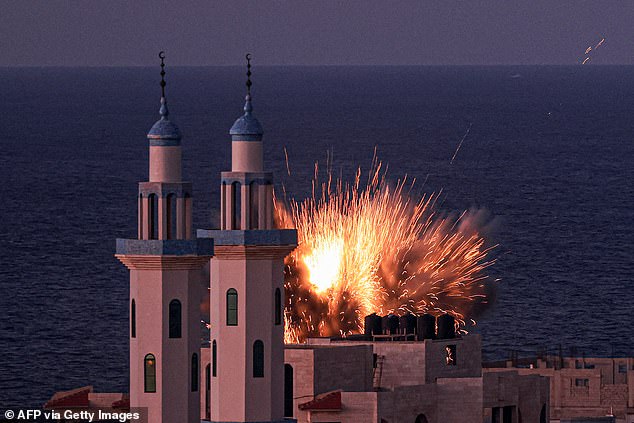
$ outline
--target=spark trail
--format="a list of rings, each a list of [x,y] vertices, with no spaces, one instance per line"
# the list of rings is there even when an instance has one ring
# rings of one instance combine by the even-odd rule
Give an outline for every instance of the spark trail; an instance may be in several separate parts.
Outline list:
[[[469,133],[472,126],[472,124],[471,122],[466,132],[458,145],[456,150],[450,162],[452,165],[464,141],[467,137]]]
[[[413,183],[404,178],[391,187],[386,181],[382,164],[375,160],[366,182],[362,183],[362,174],[359,169],[352,184],[333,179],[331,173],[327,171],[327,181],[319,183],[316,165],[312,197],[300,202],[275,200],[276,223],[279,228],[297,228],[299,245],[285,260],[285,339],[287,343],[301,342],[312,336],[345,336],[363,331],[363,317],[374,312],[379,314],[430,313],[438,315],[447,312],[455,316],[462,328],[478,306],[487,303],[487,292],[493,282],[484,272],[496,261],[490,257],[491,249],[481,234],[478,212],[465,211],[457,218],[442,216],[436,209],[437,196],[431,195],[414,200],[412,194]]]
[[[595,51],[602,46],[605,41],[605,37],[601,37],[603,38],[593,47],[591,45],[587,47],[584,53],[585,57],[582,62],[581,64],[584,65],[591,60],[590,52]]]

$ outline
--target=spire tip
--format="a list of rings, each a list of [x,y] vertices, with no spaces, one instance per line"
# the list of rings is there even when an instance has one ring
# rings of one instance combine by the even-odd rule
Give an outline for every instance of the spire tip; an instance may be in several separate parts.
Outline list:
[[[169,113],[167,107],[165,92],[166,81],[165,80],[165,62],[164,64],[165,55],[164,51],[160,51],[158,55],[161,61],[160,65],[161,67],[161,73],[160,71],[161,79],[160,83],[161,89],[161,106],[159,112],[162,118],[167,118]]]

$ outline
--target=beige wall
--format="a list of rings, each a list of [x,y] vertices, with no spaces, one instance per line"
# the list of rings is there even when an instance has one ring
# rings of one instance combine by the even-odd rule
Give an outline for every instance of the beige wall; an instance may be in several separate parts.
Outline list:
[[[477,423],[489,421],[492,407],[511,406],[514,411],[514,423],[518,422],[521,413],[523,423],[538,423],[541,410],[544,405],[548,406],[550,389],[548,379],[535,374],[523,376],[516,370],[502,369],[482,373],[480,362],[480,336],[467,336],[450,340],[441,340],[418,342],[381,342],[313,340],[311,345],[286,346],[285,361],[293,365],[295,378],[294,395],[297,422],[381,422],[381,418],[390,423],[414,423],[418,414],[424,414],[429,423]],[[297,405],[312,400],[317,395],[342,388],[342,411],[299,411]],[[368,389],[364,392],[352,392],[366,389],[372,353],[384,355],[384,383],[380,390]],[[457,366],[447,366],[444,353],[446,345],[456,345]]]
[[[211,415],[213,421],[268,421],[282,419],[283,411],[284,360],[283,325],[274,325],[274,292],[277,287],[283,292],[283,268],[282,259],[223,259],[216,256],[211,261],[210,319],[211,329],[211,340],[217,340],[218,364],[217,377],[212,377],[211,390]],[[226,291],[231,288],[236,289],[238,293],[238,326],[226,326]],[[253,378],[253,345],[256,340],[261,340],[264,345],[264,378]]]
[[[310,401],[317,395],[335,390],[356,391],[372,391],[372,346],[362,344],[350,346],[341,345],[337,346],[287,346],[285,350],[285,363],[293,366],[294,385],[293,389],[294,407],[297,417],[308,418],[306,413],[301,412],[298,408],[299,404]]]
[[[179,182],[182,180],[181,169],[181,146],[150,146],[149,175],[149,182]]]
[[[483,407],[483,378],[478,377],[474,378],[463,378],[437,379],[437,422],[478,422],[482,421]]]
[[[200,289],[199,270],[134,270],[130,271],[130,298],[136,301],[136,338],[130,338],[130,407],[148,407],[150,411],[149,422],[199,422],[199,392],[191,392],[191,359],[194,352],[200,356],[200,326],[199,319]],[[169,339],[168,329],[168,308],[171,299],[177,299],[181,302],[182,318],[182,338]],[[144,356],[150,352],[156,359],[156,393],[144,393]]]
[[[383,366],[380,383],[381,388],[391,389],[398,386],[421,385],[425,383],[425,347],[426,343],[412,342],[378,342],[373,344],[375,353],[383,357]]]
[[[414,423],[416,418],[420,414],[424,414],[429,423],[435,423],[438,421],[437,402],[437,384],[429,384],[425,385],[396,387],[393,391],[381,392],[379,398],[379,416],[389,423],[397,423],[401,422]]]
[[[263,172],[263,145],[261,141],[232,141],[232,172]]]
[[[306,420],[298,420],[298,423],[309,422],[321,422],[358,423],[378,423],[381,421],[377,419],[377,392],[342,392],[342,404],[346,404],[341,412],[329,412],[325,411],[319,412],[315,411],[306,413],[302,418]]]
[[[548,379],[535,374],[531,375],[522,375],[517,371],[507,369],[503,371],[490,371],[486,370],[483,374],[483,407],[489,416],[491,408],[511,406],[516,407],[513,418],[518,423],[520,414],[523,422],[533,422],[538,423],[541,411],[545,405],[548,410],[550,389]]]
[[[481,346],[481,339],[479,335],[467,335],[460,338],[444,340],[425,340],[425,354],[426,380],[427,383],[432,383],[438,378],[463,378],[480,377],[482,373]],[[445,348],[449,345],[456,345],[456,366],[446,364],[446,355]]]
[[[560,361],[559,357],[549,357],[548,360],[536,360],[531,368],[513,368],[521,375],[540,375],[548,378],[549,382],[550,400],[550,417],[555,420],[579,417],[599,417],[604,416],[612,410],[617,417],[625,421],[628,411],[626,407],[634,405],[633,358],[563,358],[563,368],[553,368],[554,363],[559,365]],[[508,370],[514,364],[510,361],[506,363],[509,368],[495,368],[485,369],[487,373]],[[626,372],[619,372],[619,365],[625,366]],[[577,386],[577,379],[581,380],[583,386]],[[582,382],[588,380],[587,386]]]
[[[343,346],[335,348],[318,348],[314,349],[314,362],[315,370],[314,379],[315,393],[318,394],[334,390],[341,389],[345,391],[372,391],[372,385],[373,361],[372,352],[372,347],[368,345],[355,345],[353,346]]]

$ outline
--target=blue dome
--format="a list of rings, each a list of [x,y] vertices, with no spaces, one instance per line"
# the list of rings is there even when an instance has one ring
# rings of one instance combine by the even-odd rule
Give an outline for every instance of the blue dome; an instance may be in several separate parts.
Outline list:
[[[179,128],[172,122],[166,118],[162,118],[154,124],[150,130],[147,135],[148,139],[180,140],[182,137]]]
[[[181,133],[178,127],[172,122],[168,118],[169,113],[165,99],[161,97],[161,106],[160,111],[161,119],[154,124],[146,136],[151,142],[152,145],[166,145],[165,143],[161,143],[161,141],[167,141],[167,144],[178,145],[182,137]]]
[[[245,114],[237,119],[231,128],[229,132],[233,140],[248,141],[259,141],[262,139],[263,129],[257,118],[254,117],[252,113],[251,97],[248,94],[245,99],[246,100],[244,108]]]

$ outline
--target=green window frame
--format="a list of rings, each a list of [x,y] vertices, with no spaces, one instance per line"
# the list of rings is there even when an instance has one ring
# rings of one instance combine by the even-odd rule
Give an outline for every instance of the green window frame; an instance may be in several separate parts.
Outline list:
[[[144,357],[144,392],[149,393],[156,393],[156,359],[154,355],[150,353]]]
[[[238,294],[236,290],[230,287],[226,294],[226,326],[238,326]]]

